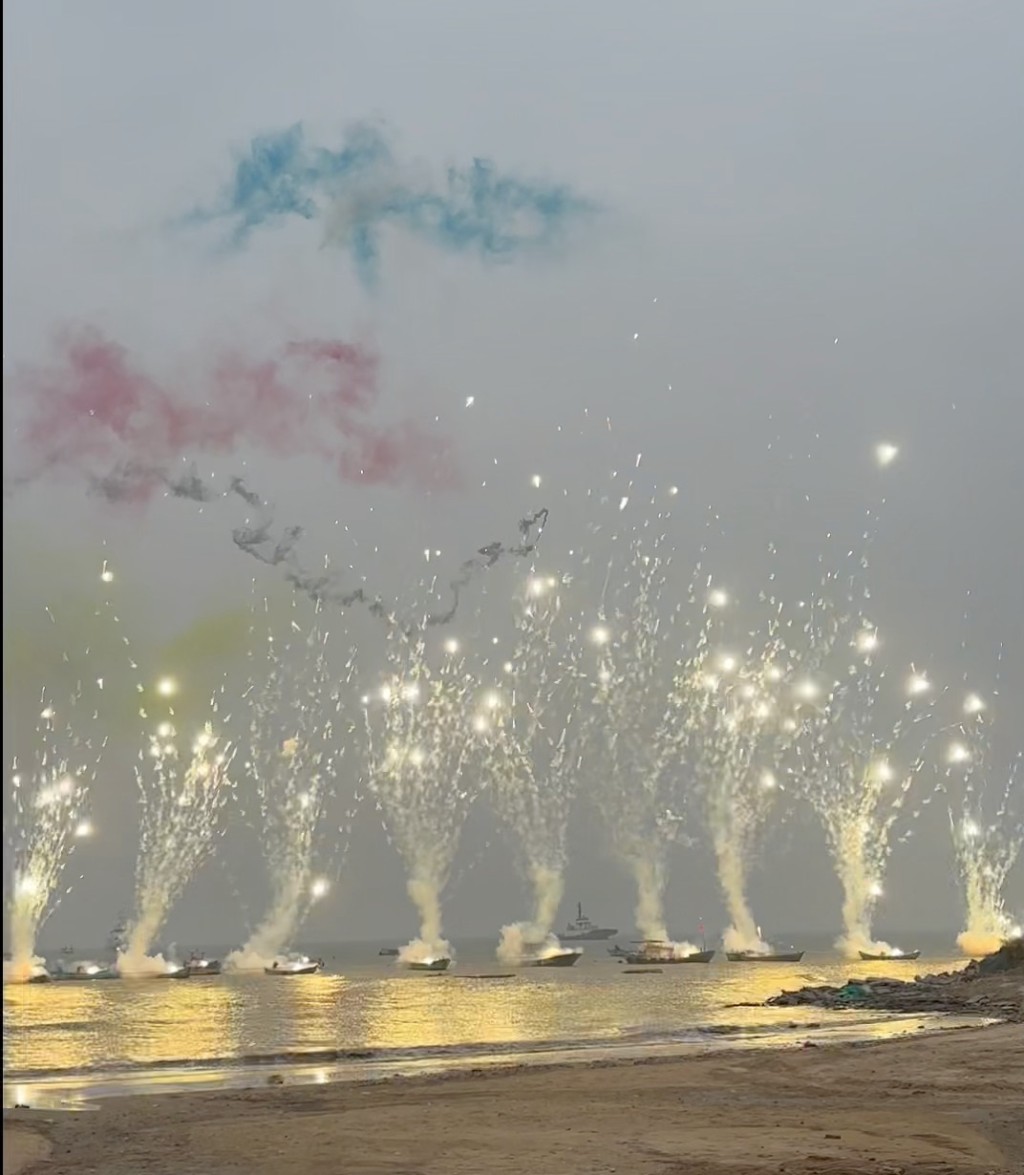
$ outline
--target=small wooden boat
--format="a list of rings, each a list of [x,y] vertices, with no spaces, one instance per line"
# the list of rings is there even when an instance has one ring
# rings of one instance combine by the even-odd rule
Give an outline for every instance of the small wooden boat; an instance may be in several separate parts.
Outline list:
[[[901,952],[897,950],[890,952],[885,951],[876,953],[859,951],[859,956],[862,961],[890,961],[894,962],[907,961],[916,961],[920,956],[920,950],[916,950],[909,952]]]
[[[659,974],[663,973],[661,968],[630,968],[628,967],[623,969],[621,973],[627,975]]]
[[[673,943],[656,940],[646,940],[639,944],[640,950],[625,955],[625,961],[632,966],[669,965],[692,963],[697,964],[709,964],[715,954],[714,950],[693,951],[687,954],[679,954],[678,949]]]
[[[399,954],[399,948],[391,947],[384,947],[379,950],[378,955],[381,957],[397,957]]]
[[[575,950],[566,950],[540,957],[531,961],[529,965],[537,967],[571,967],[579,960],[583,952]]]
[[[413,971],[438,972],[443,972],[447,971],[451,964],[451,959],[444,957],[434,959],[419,961],[412,961],[405,964],[406,968]]]
[[[728,952],[726,956],[729,962],[746,963],[791,963],[800,962],[804,955],[803,951],[760,953],[746,951]]]

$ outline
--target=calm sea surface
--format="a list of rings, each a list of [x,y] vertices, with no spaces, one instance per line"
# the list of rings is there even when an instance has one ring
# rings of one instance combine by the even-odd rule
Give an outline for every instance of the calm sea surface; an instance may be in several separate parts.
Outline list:
[[[152,1088],[248,1083],[286,1065],[292,1079],[318,1081],[512,1060],[636,1054],[703,1044],[778,1044],[804,1039],[809,1032],[870,1038],[919,1028],[925,1019],[798,1008],[729,1007],[736,1003],[759,1002],[781,990],[868,974],[906,976],[963,965],[950,949],[934,947],[914,963],[849,963],[820,945],[810,946],[800,964],[729,964],[722,953],[709,965],[666,966],[660,974],[628,974],[603,943],[586,944],[585,956],[571,969],[519,969],[508,979],[474,978],[513,970],[494,961],[494,942],[456,942],[457,963],[446,976],[407,972],[377,954],[380,944],[310,945],[309,954],[325,958],[325,974],[287,979],[250,974],[183,981],[148,980],[4,986],[3,1045],[5,1104],[42,1095],[106,1094]]]

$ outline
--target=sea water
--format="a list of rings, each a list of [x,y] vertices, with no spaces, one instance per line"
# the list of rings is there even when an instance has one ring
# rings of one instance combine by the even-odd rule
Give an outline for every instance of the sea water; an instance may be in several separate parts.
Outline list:
[[[796,964],[733,964],[721,952],[711,964],[664,965],[659,973],[637,974],[608,954],[607,943],[589,943],[577,964],[569,969],[511,968],[495,962],[493,941],[456,942],[456,962],[447,974],[411,973],[377,952],[383,944],[309,944],[303,950],[326,963],[322,974],[289,978],[250,973],[178,981],[159,979],[5,986],[3,1034],[5,1103],[181,1088],[259,1083],[272,1073],[306,1081],[365,1078],[469,1066],[651,1055],[695,1048],[793,1044],[813,1038],[877,1038],[935,1025],[935,1017],[902,1017],[852,1010],[835,1013],[812,1007],[765,1008],[762,1001],[782,990],[878,975],[905,977],[964,965],[953,951],[932,949],[915,962],[850,963],[817,944]],[[511,972],[512,978],[481,978]]]

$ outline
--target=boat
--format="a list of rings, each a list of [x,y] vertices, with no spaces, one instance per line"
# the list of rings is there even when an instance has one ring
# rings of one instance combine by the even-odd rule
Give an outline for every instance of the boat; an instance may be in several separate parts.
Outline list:
[[[568,924],[566,930],[558,935],[561,941],[590,941],[605,940],[614,937],[619,931],[614,928],[604,928],[596,926],[592,921],[583,914],[582,904],[578,903],[576,920]]]
[[[608,954],[614,957],[624,959],[629,957],[630,952],[617,944],[612,947],[608,948]]]
[[[438,973],[447,971],[451,964],[451,959],[446,957],[440,957],[438,958],[420,961],[412,961],[405,964],[408,969],[414,971],[422,971]]]
[[[677,944],[655,940],[645,940],[638,944],[640,949],[634,952],[627,952],[624,956],[627,963],[632,966],[662,965],[686,964],[684,963],[703,964],[710,963],[716,953],[713,949],[696,951],[685,954],[679,954]]]
[[[804,955],[802,951],[760,953],[749,951],[739,951],[737,952],[727,952],[726,959],[730,962],[747,963],[793,963],[800,962]]]
[[[220,960],[215,959],[211,960],[200,954],[194,952],[190,956],[185,965],[191,977],[211,977],[220,975],[222,966]]]
[[[920,950],[916,950],[909,952],[902,952],[898,950],[892,951],[884,951],[875,953],[862,951],[858,951],[861,961],[916,961],[920,956]]]
[[[90,961],[81,961],[66,969],[62,963],[48,976],[53,982],[86,982],[115,979],[119,978],[117,971],[110,966]]]
[[[282,977],[293,977],[311,975],[322,971],[324,965],[322,959],[312,960],[305,956],[296,956],[287,958],[275,959],[272,965],[264,968],[264,974]]]
[[[381,957],[397,957],[399,954],[399,948],[391,947],[384,947],[379,950],[378,955]]]
[[[579,950],[563,950],[540,957],[530,961],[529,965],[537,967],[571,967],[579,960],[583,952]]]

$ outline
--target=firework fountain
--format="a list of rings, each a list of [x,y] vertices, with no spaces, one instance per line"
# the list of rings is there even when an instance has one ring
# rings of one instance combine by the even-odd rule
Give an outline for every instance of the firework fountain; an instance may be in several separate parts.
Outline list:
[[[220,817],[231,789],[228,773],[233,751],[208,721],[189,741],[175,729],[173,707],[168,707],[168,717],[158,722],[146,738],[145,748],[140,751],[136,774],[140,795],[141,815],[140,845],[136,868],[136,904],[123,951],[118,954],[118,971],[127,977],[160,974],[176,969],[172,964],[150,953],[170,910],[196,872],[209,857],[221,828]],[[157,683],[156,694],[167,701],[172,700],[178,686],[166,677]],[[216,720],[219,706],[215,698],[210,705]]]
[[[581,765],[584,717],[580,705],[579,634],[563,614],[560,577],[533,575],[517,603],[515,647],[511,659],[504,664],[505,688],[487,695],[473,723],[483,742],[485,773],[497,812],[518,839],[518,864],[533,892],[533,918],[503,927],[497,956],[510,963],[557,953],[561,947],[552,930],[563,892],[568,815]]]
[[[678,716],[674,713],[671,656],[677,644],[674,637],[681,610],[677,605],[663,618],[659,606],[670,560],[662,560],[656,540],[649,551],[639,539],[631,548],[630,568],[621,590],[622,605],[603,610],[590,635],[599,655],[595,700],[605,740],[608,773],[599,790],[599,803],[610,830],[614,846],[632,874],[637,887],[636,924],[645,940],[669,942],[664,909],[669,849],[681,834],[680,747]],[[677,944],[682,954],[697,950],[690,943]],[[712,592],[712,607],[719,597]]]
[[[59,712],[44,692],[41,697],[33,763],[26,767],[14,760],[11,779],[14,804],[13,835],[10,844],[12,871],[9,905],[11,960],[4,963],[4,981],[23,982],[45,974],[44,962],[35,953],[38,932],[71,886],[62,887],[66,866],[78,840],[92,831],[85,813],[89,787],[95,778],[105,741],[86,737],[81,730],[90,723],[89,709],[80,684],[69,699],[66,713]]]
[[[272,964],[300,927],[311,905],[328,891],[327,879],[313,876],[314,857],[324,812],[347,743],[339,739],[343,702],[341,688],[351,681],[355,658],[348,656],[340,682],[335,681],[328,660],[329,633],[322,627],[319,609],[306,632],[292,617],[289,637],[281,643],[269,632],[266,648],[267,671],[260,685],[250,682],[249,756],[244,765],[245,775],[255,783],[260,807],[262,841],[273,891],[268,909],[243,946],[228,957],[226,964],[237,970],[262,969]]]
[[[410,634],[393,625],[389,638],[387,679],[374,694],[363,698],[369,749],[369,783],[377,799],[385,828],[407,867],[407,890],[420,915],[420,935],[402,949],[400,962],[423,965],[451,957],[451,947],[443,935],[441,901],[469,804],[476,798],[464,772],[473,746],[465,714],[475,687],[453,637],[444,642],[444,655],[436,669],[430,666],[423,632]]]
[[[759,848],[768,819],[777,808],[781,781],[777,767],[797,726],[780,702],[790,671],[788,653],[781,638],[780,609],[772,602],[775,611],[768,627],[769,636],[762,646],[751,645],[741,654],[711,645],[716,629],[706,627],[694,657],[681,665],[676,677],[674,704],[678,712],[686,764],[694,776],[694,786],[704,799],[717,862],[719,878],[731,922],[723,937],[727,951],[766,954],[772,949],[762,938],[747,896],[748,873]],[[719,614],[727,601],[720,592],[716,596]]]
[[[810,653],[792,693],[793,717],[798,726],[794,739],[795,762],[794,777],[821,820],[843,894],[843,932],[836,945],[850,958],[862,952],[899,954],[898,948],[872,938],[873,913],[880,897],[895,824],[924,763],[923,748],[927,740],[925,720],[933,714],[929,679],[911,666],[901,696],[875,658],[880,642],[877,628],[856,609],[841,612],[831,602],[840,578],[828,575],[821,596],[806,608],[805,632]]]
[[[995,762],[991,725],[985,701],[978,694],[969,694],[963,703],[963,715],[955,730],[955,737],[944,750],[950,823],[959,873],[963,885],[966,908],[966,923],[956,942],[964,954],[974,957],[996,951],[1004,940],[1022,935],[1021,925],[1006,908],[1004,893],[1006,879],[1024,844],[1024,820],[1021,806],[1022,758],[1019,752],[1007,771],[1001,771]],[[1001,777],[1005,781],[1001,787],[995,781]]]

